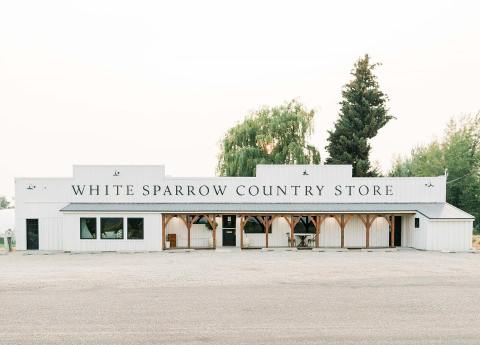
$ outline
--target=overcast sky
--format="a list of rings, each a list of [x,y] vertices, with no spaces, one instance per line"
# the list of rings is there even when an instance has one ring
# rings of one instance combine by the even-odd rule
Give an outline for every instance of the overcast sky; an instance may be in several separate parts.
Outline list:
[[[391,112],[397,119],[389,123],[372,142],[372,158],[387,172],[395,154],[406,154],[415,146],[441,136],[449,117],[480,111],[480,29],[478,1],[398,1],[394,4],[386,1],[235,1],[174,1],[162,3],[158,1],[0,1],[0,139],[2,144],[0,166],[0,193],[11,198],[14,193],[14,177],[35,176],[71,176],[73,164],[165,164],[167,174],[182,176],[210,176],[215,174],[219,142],[226,130],[262,105],[276,105],[295,97],[316,111],[315,134],[310,140],[325,153],[326,131],[331,128],[337,117],[342,86],[350,79],[349,73],[356,59],[367,52],[382,65],[377,71],[381,88],[389,95]]]

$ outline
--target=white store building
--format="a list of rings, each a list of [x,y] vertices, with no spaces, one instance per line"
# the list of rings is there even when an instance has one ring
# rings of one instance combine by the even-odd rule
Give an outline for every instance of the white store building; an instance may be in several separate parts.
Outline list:
[[[345,165],[258,165],[255,177],[222,177],[200,178],[165,176],[164,166],[74,166],[73,177],[61,178],[16,178],[15,230],[17,250],[104,251],[156,251],[180,248],[216,248],[224,246],[234,246],[243,248],[284,247],[313,248],[317,247],[360,248],[408,247],[426,250],[462,251],[472,249],[473,216],[446,203],[446,176],[428,177],[394,177],[360,178],[352,177],[352,166]]]

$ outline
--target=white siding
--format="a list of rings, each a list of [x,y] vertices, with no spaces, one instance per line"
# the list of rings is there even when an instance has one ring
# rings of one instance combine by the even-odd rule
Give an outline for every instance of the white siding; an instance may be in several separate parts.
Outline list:
[[[428,243],[426,249],[431,250],[454,251],[464,251],[472,248],[472,242],[471,242],[473,227],[473,221],[469,220],[430,220],[428,228]]]
[[[333,217],[327,217],[324,221],[321,227],[320,237],[320,241],[319,243],[320,247],[341,247],[341,236],[340,227],[337,222]]]
[[[102,214],[95,214],[84,213],[80,214],[72,214],[64,215],[63,230],[63,246],[65,251],[157,251],[161,250],[161,215],[157,214],[118,214],[114,213]],[[124,218],[124,239],[112,240],[100,239],[100,217],[120,217]],[[133,240],[127,239],[126,233],[127,227],[127,217],[144,218],[144,240]],[[92,217],[97,218],[97,239],[80,239],[80,233],[79,229],[81,217]]]
[[[382,217],[378,217],[372,224],[370,230],[370,247],[374,248],[375,247],[389,247],[389,224],[386,219]]]
[[[365,227],[363,223],[358,216],[354,216],[347,224],[344,230],[344,243],[345,247],[349,248],[353,248],[358,247],[362,248],[366,246],[366,232]]]
[[[191,228],[191,248],[207,248],[212,246],[213,236],[213,230],[208,229],[205,224],[194,224]],[[168,234],[176,234],[176,246],[179,248],[188,248],[188,232],[185,223],[179,218],[174,217],[170,220],[166,228],[166,239],[168,238]],[[222,247],[222,222],[221,217],[217,217],[216,220],[217,224],[216,235],[216,247]]]

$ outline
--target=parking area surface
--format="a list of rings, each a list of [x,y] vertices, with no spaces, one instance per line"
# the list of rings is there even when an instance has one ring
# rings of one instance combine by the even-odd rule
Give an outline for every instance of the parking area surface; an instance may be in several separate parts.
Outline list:
[[[84,254],[26,255],[19,253],[0,255],[0,344],[325,344],[480,344],[480,255],[471,253],[442,253],[401,250],[394,252],[343,252],[219,250],[209,251],[122,254],[118,253]]]

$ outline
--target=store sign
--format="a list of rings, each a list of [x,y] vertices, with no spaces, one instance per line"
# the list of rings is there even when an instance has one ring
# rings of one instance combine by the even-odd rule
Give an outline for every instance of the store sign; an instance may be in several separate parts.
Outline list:
[[[394,190],[393,185],[387,184],[362,184],[358,185],[350,184],[343,185],[339,184],[330,186],[326,185],[276,185],[238,184],[234,185],[220,184],[202,184],[198,185],[192,184],[171,184],[159,185],[155,184],[151,185],[147,184],[139,186],[131,184],[118,184],[94,185],[76,184],[71,186],[73,192],[75,196],[132,196],[155,197],[202,197],[215,196],[219,197],[223,196],[234,195],[239,198],[244,197],[321,197],[326,195],[331,196],[390,196],[394,195]]]

